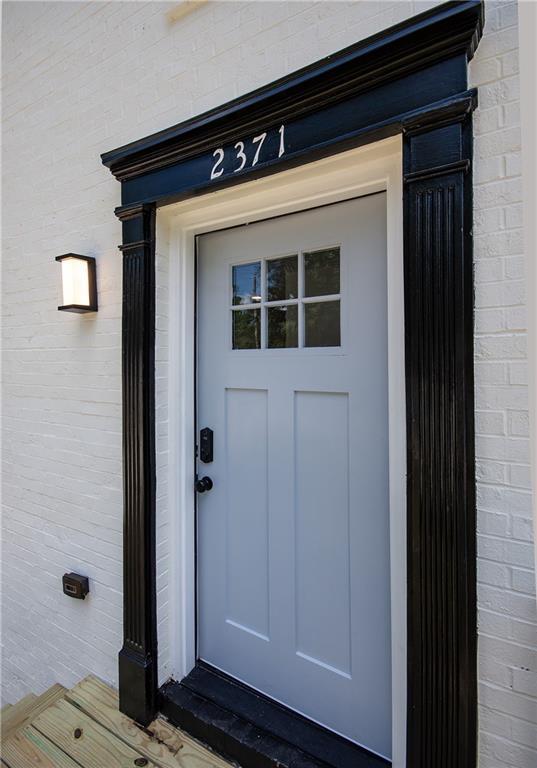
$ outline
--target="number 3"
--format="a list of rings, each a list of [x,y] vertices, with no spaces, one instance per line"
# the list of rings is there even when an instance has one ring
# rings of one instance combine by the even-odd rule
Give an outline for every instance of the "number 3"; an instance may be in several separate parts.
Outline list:
[[[245,145],[241,140],[234,145],[234,147],[237,151],[237,159],[241,159],[241,165],[233,171],[236,172],[241,171],[244,167],[247,161],[247,158],[244,152]]]
[[[217,170],[219,166],[223,163],[224,157],[224,152],[222,148],[217,148],[213,153],[213,157],[217,158],[215,163],[212,169],[210,178],[213,179],[220,177],[224,171],[224,168],[222,167],[218,170]]]

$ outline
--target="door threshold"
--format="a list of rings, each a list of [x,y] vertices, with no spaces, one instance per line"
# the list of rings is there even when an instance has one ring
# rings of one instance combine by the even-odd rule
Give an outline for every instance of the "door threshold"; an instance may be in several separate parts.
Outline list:
[[[160,690],[160,710],[170,721],[221,754],[238,762],[242,768],[386,768],[391,762],[374,754],[283,706],[203,662],[198,662],[194,668],[181,682],[169,681]]]

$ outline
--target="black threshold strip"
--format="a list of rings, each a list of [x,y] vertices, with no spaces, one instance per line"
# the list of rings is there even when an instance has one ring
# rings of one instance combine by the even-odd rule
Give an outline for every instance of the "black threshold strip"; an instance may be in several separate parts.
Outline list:
[[[169,681],[160,690],[160,711],[174,724],[210,746],[216,751],[236,761],[244,768],[386,768],[391,762],[377,756],[318,725],[202,662],[198,662],[193,670],[181,682]]]

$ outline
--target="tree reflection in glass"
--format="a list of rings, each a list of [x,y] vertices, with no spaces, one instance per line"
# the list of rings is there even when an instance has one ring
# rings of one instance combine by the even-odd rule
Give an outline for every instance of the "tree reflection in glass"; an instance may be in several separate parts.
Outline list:
[[[341,342],[340,325],[340,302],[339,301],[329,301],[309,303],[304,305],[305,315],[305,347],[333,347],[340,346]]]
[[[287,306],[269,307],[267,311],[268,323],[268,348],[296,348],[298,345],[298,307],[296,304]]]
[[[340,248],[336,247],[312,252],[304,253],[304,296],[309,297],[339,294],[340,290]]]
[[[232,312],[233,322],[233,349],[259,349],[261,336],[260,327],[260,309],[249,309],[247,310],[236,310]]]
[[[261,302],[261,262],[233,266],[233,272],[232,276],[233,284],[233,305],[243,305]]]
[[[298,298],[298,257],[295,255],[288,257],[276,259],[267,261],[267,301],[278,301]]]

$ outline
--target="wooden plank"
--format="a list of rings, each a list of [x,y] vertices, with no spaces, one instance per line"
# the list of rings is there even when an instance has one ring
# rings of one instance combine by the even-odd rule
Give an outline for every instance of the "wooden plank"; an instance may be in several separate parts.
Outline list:
[[[2,744],[2,756],[9,768],[28,768],[33,765],[37,768],[80,768],[79,764],[75,762],[54,744],[31,726],[27,726],[12,735],[9,739]]]
[[[226,761],[203,746],[190,737],[161,718],[158,718],[147,727],[154,739],[175,753],[178,766],[182,768],[230,768],[232,764]]]
[[[62,699],[41,713],[33,722],[35,728],[64,751],[84,768],[133,768],[134,760],[144,757],[140,752],[134,749],[65,699]],[[149,759],[146,764],[146,768],[157,768],[157,764]]]
[[[1,715],[1,731],[3,739],[7,738],[10,734],[14,727],[17,727],[17,723],[21,723],[28,715],[37,697],[32,692],[24,697],[18,702],[10,707],[11,708]]]
[[[10,709],[2,723],[2,739],[8,738],[16,730],[31,722],[37,715],[49,706],[65,695],[66,689],[59,684],[55,684],[45,692],[39,696],[31,694],[16,705]],[[18,707],[26,702],[24,707]]]
[[[210,752],[182,732],[161,719],[154,720],[146,729],[142,729],[118,710],[118,696],[116,691],[94,677],[87,677],[65,695],[71,701],[121,739],[134,747],[146,757],[158,763],[163,768],[218,768],[229,768],[230,764]]]

